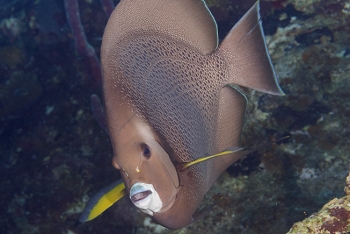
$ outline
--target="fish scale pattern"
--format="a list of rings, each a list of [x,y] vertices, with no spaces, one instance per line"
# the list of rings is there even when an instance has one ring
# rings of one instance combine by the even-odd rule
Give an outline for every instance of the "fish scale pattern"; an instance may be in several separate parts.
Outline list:
[[[136,36],[134,32],[130,37],[125,38],[115,47],[118,51],[111,53],[118,56],[114,61],[120,61],[114,67],[116,83],[119,90],[123,90],[128,100],[132,102],[139,113],[145,117],[153,128],[164,136],[169,144],[176,152],[181,161],[190,161],[203,156],[214,153],[213,149],[215,136],[215,127],[217,115],[218,97],[220,89],[223,85],[226,77],[224,61],[214,55],[202,55],[197,51],[180,42],[170,38],[165,35],[141,33]]]

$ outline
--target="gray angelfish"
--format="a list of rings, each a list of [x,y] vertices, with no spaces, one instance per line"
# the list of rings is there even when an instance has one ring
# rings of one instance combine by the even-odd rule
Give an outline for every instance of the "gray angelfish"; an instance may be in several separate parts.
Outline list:
[[[254,5],[231,30],[218,47],[217,24],[203,0],[121,0],[108,21],[103,38],[101,54],[105,114],[114,153],[113,165],[121,171],[124,184],[119,187],[110,186],[92,199],[87,208],[81,221],[86,221],[95,207],[109,206],[126,193],[133,203],[138,209],[151,216],[154,221],[171,229],[178,229],[191,223],[194,215],[204,195],[226,168],[249,152],[240,147],[240,137],[244,120],[246,97],[229,84],[233,84],[275,95],[283,95],[270,59],[263,34],[259,12],[259,1]],[[115,197],[104,203],[106,196],[111,194]]]

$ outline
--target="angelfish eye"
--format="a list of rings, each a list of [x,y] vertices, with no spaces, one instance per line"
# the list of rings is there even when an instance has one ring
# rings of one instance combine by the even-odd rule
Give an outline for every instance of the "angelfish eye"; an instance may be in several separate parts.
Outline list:
[[[143,156],[147,158],[145,159],[149,159],[151,156],[151,151],[148,145],[146,144],[142,144],[142,147],[141,145],[143,152]]]

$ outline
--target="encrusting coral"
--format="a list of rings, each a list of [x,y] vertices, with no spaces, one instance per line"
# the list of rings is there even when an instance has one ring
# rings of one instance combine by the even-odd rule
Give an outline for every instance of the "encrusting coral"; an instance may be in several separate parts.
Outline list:
[[[327,234],[333,234],[350,233],[350,172],[346,179],[346,185],[344,189],[346,196],[339,198],[335,198],[323,206],[321,210],[302,221],[294,224],[288,233],[289,234],[299,234],[303,233],[320,234],[318,233]]]

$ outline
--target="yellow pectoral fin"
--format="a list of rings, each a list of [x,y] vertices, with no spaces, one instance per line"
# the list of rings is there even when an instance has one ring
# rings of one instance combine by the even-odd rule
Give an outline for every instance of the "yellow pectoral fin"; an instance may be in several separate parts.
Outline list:
[[[245,151],[245,154],[242,154],[241,157],[242,157],[255,151],[258,149],[263,147],[286,139],[290,137],[289,135],[280,138],[267,144],[263,144],[259,146],[252,148],[231,147],[228,149],[220,152],[216,154],[199,158],[190,162],[184,162],[178,163],[177,168],[178,169],[181,171],[182,171],[194,165],[208,160],[213,158],[234,153],[241,151]]]
[[[90,199],[86,205],[80,217],[79,221],[82,222],[90,221],[98,216],[115,203],[122,198],[125,194],[125,187],[124,183],[120,180],[118,180],[102,189],[97,193],[93,196]]]
[[[213,155],[202,157],[190,162],[181,163],[179,168],[180,170],[184,170],[191,166],[205,161],[213,158],[229,154],[244,150],[244,148],[236,147],[233,148],[228,150],[226,150],[221,152]]]

